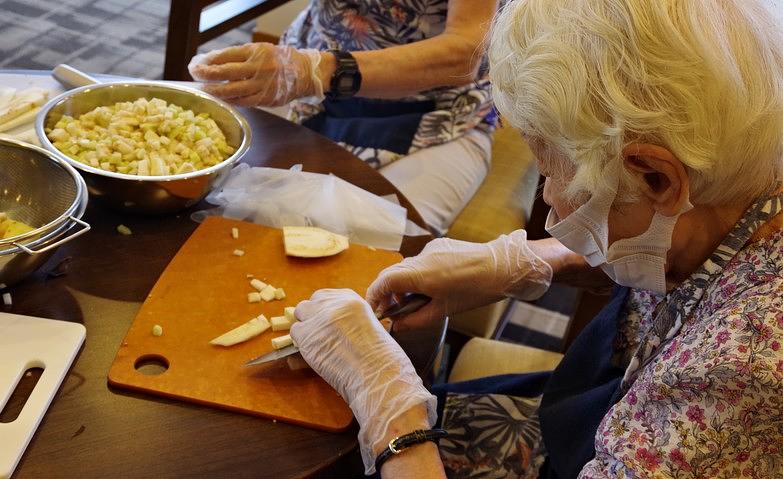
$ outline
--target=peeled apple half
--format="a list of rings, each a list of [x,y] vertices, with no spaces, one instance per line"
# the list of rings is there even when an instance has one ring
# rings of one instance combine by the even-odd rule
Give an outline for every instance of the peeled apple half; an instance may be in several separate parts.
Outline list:
[[[348,238],[317,227],[284,227],[283,230],[286,255],[297,257],[312,258],[333,256],[349,248]]]

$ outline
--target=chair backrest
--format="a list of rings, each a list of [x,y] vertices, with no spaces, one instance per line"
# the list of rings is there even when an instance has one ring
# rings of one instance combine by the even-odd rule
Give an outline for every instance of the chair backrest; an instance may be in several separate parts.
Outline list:
[[[187,66],[200,45],[259,16],[291,1],[286,0],[171,0],[163,79],[168,80],[191,80]]]

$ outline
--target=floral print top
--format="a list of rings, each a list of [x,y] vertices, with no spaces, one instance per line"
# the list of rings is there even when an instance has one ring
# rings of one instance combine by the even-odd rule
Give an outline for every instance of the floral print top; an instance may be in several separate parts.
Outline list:
[[[624,379],[625,395],[609,411],[598,428],[595,442],[596,456],[580,473],[582,478],[764,478],[783,477],[783,283],[783,230],[757,241],[747,241],[758,226],[781,210],[780,198],[774,198],[756,204],[699,271],[664,297],[643,291],[633,291],[628,300],[617,339],[616,350],[630,365]]]
[[[281,38],[281,43],[299,48],[338,49],[349,51],[373,50],[411,43],[436,36],[444,31],[446,24],[448,0],[311,0],[309,5],[297,18]],[[428,91],[400,101],[435,101],[435,110],[423,116],[408,153],[454,140],[473,128],[489,132],[493,130],[496,120],[491,100],[485,60],[478,76],[464,85]],[[344,145],[359,157],[379,166],[383,166],[403,156],[388,151]],[[292,104],[292,119],[300,123],[323,111],[323,106],[295,100]]]

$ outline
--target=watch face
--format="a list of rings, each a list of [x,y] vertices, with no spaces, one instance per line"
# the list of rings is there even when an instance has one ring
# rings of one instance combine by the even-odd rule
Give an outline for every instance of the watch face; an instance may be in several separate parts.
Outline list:
[[[350,91],[353,89],[355,82],[353,75],[347,74],[342,74],[338,79],[338,88],[340,92]]]

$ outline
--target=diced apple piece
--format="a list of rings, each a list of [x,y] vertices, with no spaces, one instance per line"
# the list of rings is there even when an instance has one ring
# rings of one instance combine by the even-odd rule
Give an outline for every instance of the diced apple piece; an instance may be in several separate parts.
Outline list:
[[[272,339],[272,345],[274,349],[281,349],[288,346],[292,345],[293,341],[290,335],[286,335]]]
[[[289,330],[292,323],[284,316],[280,316],[271,318],[272,330],[275,331],[280,331]]]
[[[239,231],[237,227],[232,227],[231,231],[231,235],[233,239],[238,239],[239,237]]]
[[[277,300],[281,300],[285,298],[286,296],[284,291],[283,288],[276,288],[274,294],[274,298]]]
[[[257,303],[261,301],[261,297],[260,293],[256,292],[251,292],[253,293],[248,293],[247,297],[249,303]]]
[[[275,294],[276,288],[275,288],[271,285],[267,285],[260,293],[263,300],[268,302],[274,299],[275,299]]]
[[[284,310],[284,314],[287,319],[292,323],[296,321],[297,320],[294,313],[295,313],[295,307],[286,307]]]
[[[238,257],[242,257],[245,253],[244,251],[239,249],[235,249],[233,252],[233,255]]]
[[[116,227],[118,234],[119,233],[126,236],[133,234],[130,228],[122,224],[121,224]]]
[[[260,292],[264,290],[268,285],[262,281],[258,279],[253,279],[250,281],[250,285],[255,289]]]
[[[209,344],[224,346],[231,346],[248,340],[261,334],[272,326],[263,314],[259,316],[211,340]]]
[[[333,233],[323,229],[314,227],[283,227],[285,250],[286,254],[290,256],[310,258],[332,256],[344,251],[348,248],[348,238],[344,236]]]

